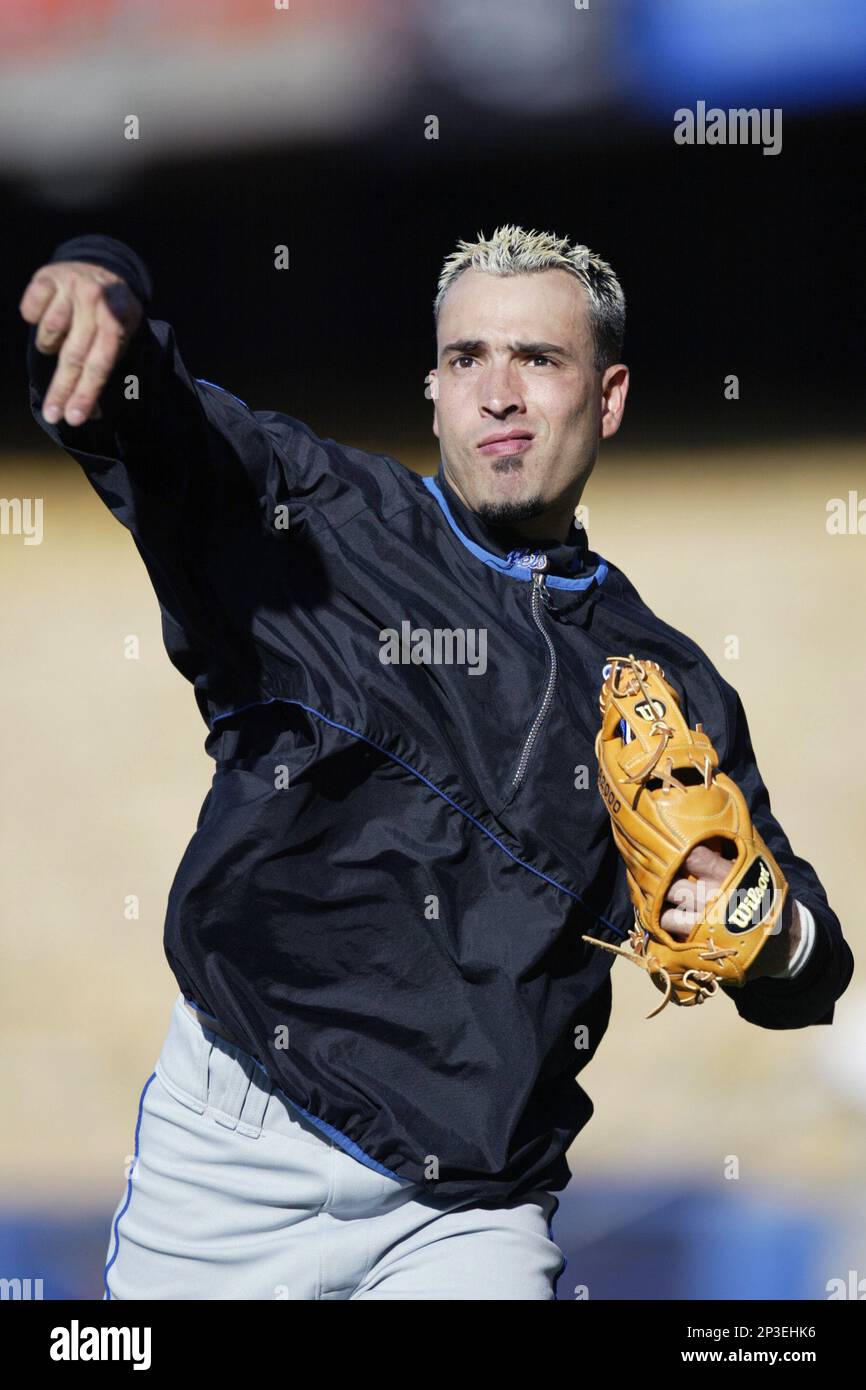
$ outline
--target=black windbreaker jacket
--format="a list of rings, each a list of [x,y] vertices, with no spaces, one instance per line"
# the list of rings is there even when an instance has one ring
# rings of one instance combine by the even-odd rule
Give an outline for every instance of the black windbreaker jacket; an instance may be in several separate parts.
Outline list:
[[[420,477],[395,460],[324,440],[286,413],[253,410],[225,390],[189,375],[168,323],[146,318],[102,395],[101,416],[78,428],[46,425],[38,409],[57,361],[29,348],[32,410],[42,429],[78,461],[99,496],[134,538],[158,596],[169,658],[193,685],[216,771],[169,895],[165,952],[183,995],[222,1022],[298,1108],[362,1162],[404,1180],[429,1180],[431,1193],[481,1202],[567,1184],[566,1151],[594,1108],[576,1079],[608,1027],[613,956],[581,941],[583,931],[618,944],[632,921],[624,875],[594,778],[599,689],[607,656],[633,652],[657,661],[683,696],[687,719],[702,722],[797,897],[815,917],[818,938],[806,966],[796,978],[758,980],[729,994],[742,1018],[774,1030],[828,1022],[853,970],[851,953],[812,866],[796,855],[770,809],[739,698],[696,644],[652,614],[623,573],[572,536],[575,574],[532,571],[532,556],[478,543],[484,529],[450,504],[441,480]],[[121,273],[148,306],[148,271],[129,246],[90,235],[63,243],[51,258],[89,260]]]

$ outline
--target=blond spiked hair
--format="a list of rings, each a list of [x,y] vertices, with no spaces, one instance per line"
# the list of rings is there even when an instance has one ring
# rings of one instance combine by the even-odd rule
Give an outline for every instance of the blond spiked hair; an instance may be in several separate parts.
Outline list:
[[[599,371],[621,360],[625,323],[625,299],[619,280],[610,265],[584,245],[574,244],[549,232],[527,231],[518,225],[506,224],[497,228],[489,240],[479,231],[477,242],[459,241],[456,250],[444,260],[434,304],[434,318],[437,324],[442,303],[447,291],[464,271],[471,268],[493,275],[510,276],[557,268],[569,272],[584,286],[589,302],[589,314],[595,349],[594,367]]]

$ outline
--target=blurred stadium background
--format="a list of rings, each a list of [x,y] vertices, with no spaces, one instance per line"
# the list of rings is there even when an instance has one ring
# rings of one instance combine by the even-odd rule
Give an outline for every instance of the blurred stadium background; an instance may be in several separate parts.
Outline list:
[[[651,606],[698,641],[744,697],[760,767],[795,850],[814,862],[857,956],[864,945],[860,854],[866,833],[863,737],[866,515],[863,437],[863,151],[866,144],[866,13],[858,0],[627,0],[581,9],[565,0],[292,0],[289,7],[238,0],[135,5],[114,0],[6,0],[0,6],[0,175],[3,252],[0,495],[45,500],[42,544],[2,530],[2,829],[5,848],[0,999],[0,1278],[42,1278],[45,1298],[99,1298],[110,1217],[122,1191],[141,1089],[161,1046],[175,987],[160,948],[166,894],[212,775],[191,690],[164,656],[156,602],[134,549],[68,456],[51,453],[28,413],[19,294],[59,240],[86,230],[111,233],[137,247],[155,277],[153,316],[172,321],[189,367],[260,408],[284,408],[324,435],[395,455],[426,472],[438,464],[423,379],[433,361],[432,302],[439,265],[456,241],[510,220],[588,242],[618,269],[630,304],[626,354],[634,379],[622,433],[604,448],[588,493],[590,545],[623,566]],[[694,1014],[671,1010],[649,1024],[644,978],[617,966],[612,1028],[582,1079],[597,1112],[569,1154],[573,1175],[554,1228],[568,1259],[559,1298],[587,1286],[590,1298],[826,1298],[829,1279],[866,1279],[866,989],[857,972],[831,1027],[776,1033],[746,1025],[723,1000]],[[696,104],[783,109],[783,150],[675,145],[672,112]],[[854,495],[848,534],[828,532],[828,503]],[[141,660],[124,660],[123,639],[139,634]],[[290,270],[273,269],[277,244],[290,247]],[[140,895],[140,919],[124,919],[127,894]],[[138,140],[123,137],[129,114],[140,119]],[[728,375],[739,377],[739,400],[724,397]]]

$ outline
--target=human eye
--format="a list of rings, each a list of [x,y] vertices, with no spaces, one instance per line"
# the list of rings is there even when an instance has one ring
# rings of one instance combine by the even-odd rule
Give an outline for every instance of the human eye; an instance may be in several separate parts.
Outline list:
[[[546,365],[558,366],[559,364],[552,358],[544,354],[534,354],[529,360],[534,363],[536,362],[540,362]]]
[[[451,359],[450,365],[454,366],[459,363],[466,362],[472,362],[475,360],[470,354],[462,354]]]

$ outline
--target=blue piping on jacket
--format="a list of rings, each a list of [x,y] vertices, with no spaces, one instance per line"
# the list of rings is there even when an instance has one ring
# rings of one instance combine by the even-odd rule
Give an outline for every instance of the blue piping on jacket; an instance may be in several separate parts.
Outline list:
[[[434,477],[426,476],[421,480],[440,507],[451,529],[466,549],[482,562],[507,577],[527,582],[532,582],[533,571],[527,567],[516,563],[513,559],[504,559],[485,550],[474,542],[461,531],[452,514],[445,498]],[[570,590],[586,590],[594,584],[602,584],[608,572],[608,564],[599,557],[599,565],[593,575],[580,579],[572,579],[550,574],[545,574],[545,581],[548,587]]]
[[[274,703],[283,703],[296,706],[330,726],[338,729],[364,742],[402,767],[427,786],[468,820],[485,835],[516,864],[549,884],[574,900],[598,922],[614,931],[621,940],[626,938],[627,933],[587,906],[580,895],[517,856],[491,831],[479,820],[408,762],[361,733],[329,717],[300,701],[283,697],[270,697],[264,700],[253,701],[236,709],[217,714],[210,725],[211,731],[216,723],[252,708],[262,707]]]

